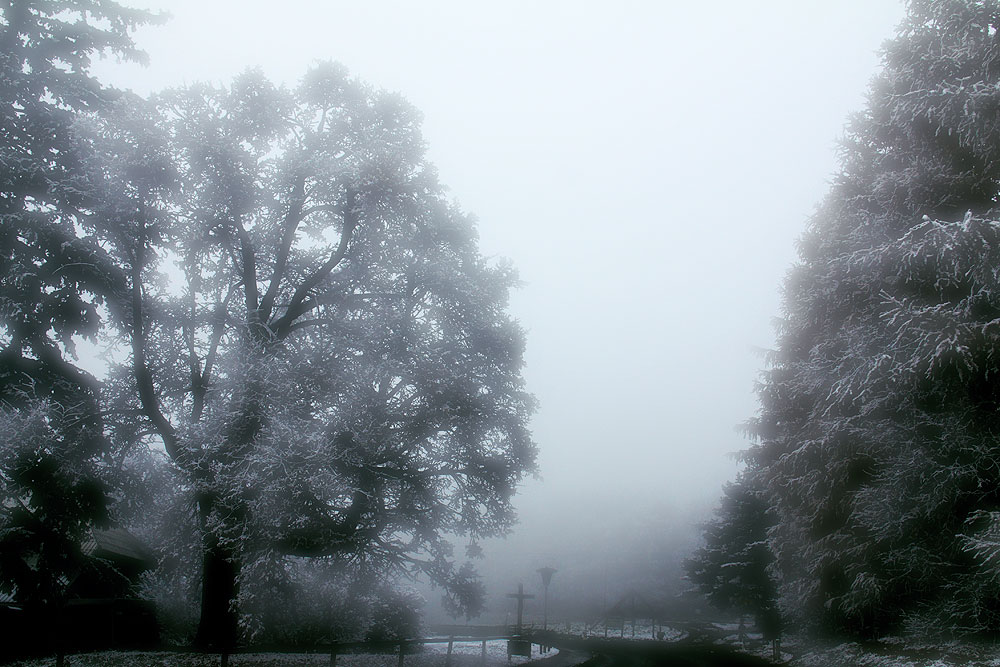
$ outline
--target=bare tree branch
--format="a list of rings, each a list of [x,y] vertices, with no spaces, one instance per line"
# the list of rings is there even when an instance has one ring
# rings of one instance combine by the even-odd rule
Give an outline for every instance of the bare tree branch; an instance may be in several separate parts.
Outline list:
[[[223,300],[217,304],[213,315],[212,324],[213,328],[209,350],[206,356],[205,365],[197,384],[193,388],[193,396],[192,417],[193,421],[198,421],[203,413],[205,397],[211,382],[211,378],[220,343],[225,331],[229,303],[240,282],[231,286]]]
[[[275,263],[268,289],[260,305],[260,321],[265,322],[270,320],[275,299],[280,289],[280,285],[283,280],[289,254],[298,226],[305,217],[303,212],[305,177],[300,174],[293,185],[289,208],[283,224],[283,235],[275,256]]]
[[[273,323],[272,331],[276,339],[281,340],[287,336],[294,321],[308,310],[302,307],[311,290],[321,283],[346,256],[347,249],[357,223],[357,213],[355,209],[356,194],[349,192],[342,209],[343,219],[343,229],[338,247],[328,260],[314,273],[303,281],[296,290],[283,316]]]
[[[131,334],[134,376],[137,383],[139,396],[144,412],[162,439],[168,455],[176,460],[180,454],[178,439],[175,430],[160,408],[153,380],[153,375],[148,365],[145,351],[147,342],[143,313],[144,308],[143,293],[143,270],[145,263],[146,245],[146,235],[142,232],[137,240],[133,258],[131,276],[132,336]],[[140,211],[140,228],[144,228],[145,223],[143,215]]]
[[[238,237],[240,245],[241,270],[247,313],[251,325],[257,323],[259,298],[257,283],[256,256],[252,241],[239,218],[235,218],[232,223]]]

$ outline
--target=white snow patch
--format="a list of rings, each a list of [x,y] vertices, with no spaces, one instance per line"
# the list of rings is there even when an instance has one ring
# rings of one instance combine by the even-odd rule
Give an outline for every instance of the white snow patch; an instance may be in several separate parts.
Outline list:
[[[462,655],[481,656],[483,640],[469,640],[465,641],[455,640],[453,644],[453,655]],[[558,655],[558,649],[550,648],[545,653],[541,653],[539,644],[531,644],[531,657],[519,656],[509,656],[510,664],[521,664]],[[486,645],[486,653],[488,660],[507,660],[507,640],[487,640]],[[428,654],[441,655],[447,655],[448,642],[424,644],[424,652]]]

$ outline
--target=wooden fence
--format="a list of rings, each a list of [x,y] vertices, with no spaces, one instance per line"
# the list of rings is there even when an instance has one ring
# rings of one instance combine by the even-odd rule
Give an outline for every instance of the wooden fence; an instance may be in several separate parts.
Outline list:
[[[355,653],[377,653],[398,655],[398,667],[404,667],[406,654],[413,654],[413,647],[428,644],[448,644],[445,658],[445,667],[451,667],[454,643],[481,643],[480,665],[485,667],[487,656],[487,643],[491,641],[520,641],[531,642],[527,636],[513,635],[478,636],[450,636],[446,638],[422,638],[386,641],[342,642],[301,647],[252,647],[219,653],[221,667],[229,667],[230,655],[245,653],[329,654],[329,666],[336,667],[338,656]],[[67,667],[66,654],[58,652],[56,662],[57,667]]]
[[[519,636],[511,635],[509,636],[475,637],[459,637],[415,639],[401,640],[397,642],[380,642],[376,643],[370,642],[343,643],[331,645],[328,650],[330,657],[330,667],[336,666],[338,654],[352,652],[364,652],[369,653],[391,647],[398,656],[398,667],[403,667],[407,649],[417,645],[447,643],[447,651],[445,661],[446,667],[451,667],[454,643],[481,643],[480,660],[480,666],[486,666],[487,646],[488,641],[519,640]],[[228,662],[223,655],[222,667],[228,667]]]

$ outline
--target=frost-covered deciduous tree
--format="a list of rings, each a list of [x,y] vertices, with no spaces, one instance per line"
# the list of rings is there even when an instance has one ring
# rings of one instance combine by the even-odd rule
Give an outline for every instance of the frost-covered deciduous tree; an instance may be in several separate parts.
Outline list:
[[[158,95],[150,103],[123,99],[116,117],[90,123],[90,182],[104,184],[102,216],[112,222],[101,240],[126,274],[128,301],[117,316],[131,353],[108,383],[117,413],[140,415],[122,427],[133,438],[155,434],[197,503],[204,550],[200,644],[228,645],[237,637],[237,601],[287,577],[297,559],[317,559],[376,579],[392,572],[422,572],[444,586],[463,584],[468,574],[455,567],[445,532],[476,538],[505,532],[514,518],[510,502],[518,482],[534,465],[535,449],[526,426],[534,402],[521,385],[523,333],[505,312],[508,291],[516,282],[511,268],[480,256],[473,223],[447,200],[425,155],[416,111],[397,97],[362,86],[334,64],[315,67],[293,91],[278,87],[251,71],[226,88],[195,86]]]
[[[1000,290],[997,282],[1000,179],[1000,4],[991,0],[913,0],[897,36],[884,47],[884,70],[872,85],[868,109],[853,120],[844,147],[843,170],[801,241],[801,261],[789,275],[774,365],[765,375],[760,389],[761,413],[752,426],[760,442],[750,450],[751,473],[766,491],[777,521],[770,535],[787,608],[822,628],[868,636],[907,627],[962,631],[996,630],[1000,625],[1000,589],[996,574],[996,511],[1000,505],[1000,364],[997,355]]]

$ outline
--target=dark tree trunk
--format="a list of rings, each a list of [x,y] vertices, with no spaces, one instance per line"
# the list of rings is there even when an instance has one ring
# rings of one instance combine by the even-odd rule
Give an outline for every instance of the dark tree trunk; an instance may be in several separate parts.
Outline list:
[[[201,609],[200,620],[195,640],[195,646],[202,649],[223,650],[234,648],[239,638],[237,600],[240,565],[237,556],[229,549],[219,543],[219,539],[207,529],[206,524],[213,505],[211,499],[204,498],[199,501],[203,535],[203,564]]]
[[[230,503],[220,503],[221,499],[210,492],[204,492],[199,495],[198,504],[203,540],[203,562],[201,615],[195,643],[198,648],[225,651],[234,648],[239,640],[237,594],[241,564],[237,550],[221,542],[218,535],[209,527],[213,511],[221,509],[226,517],[225,524],[231,528],[248,520],[248,509],[239,499],[229,499]],[[259,379],[250,379],[247,385],[238,416],[232,421],[223,443],[222,452],[217,461],[229,464],[246,456],[264,423],[263,393]]]

